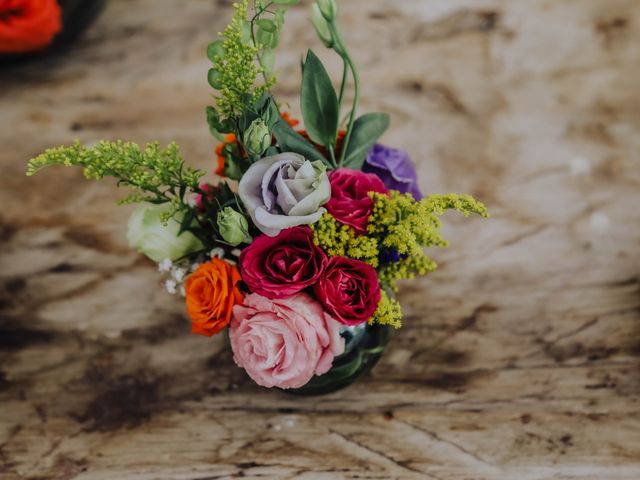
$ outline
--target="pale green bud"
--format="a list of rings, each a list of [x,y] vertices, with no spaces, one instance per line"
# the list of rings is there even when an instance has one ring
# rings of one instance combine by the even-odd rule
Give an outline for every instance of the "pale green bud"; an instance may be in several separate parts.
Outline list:
[[[254,120],[244,133],[243,140],[244,138],[244,146],[249,154],[255,156],[261,156],[272,144],[272,137],[268,127],[262,119],[260,118]]]
[[[330,22],[335,20],[337,15],[337,6],[335,0],[318,0],[319,8],[322,14],[326,19],[326,20]]]
[[[327,48],[332,48],[334,44],[333,36],[331,32],[329,24],[326,19],[322,13],[318,4],[314,3],[311,9],[311,20],[313,24],[318,36]]]
[[[167,204],[161,205],[143,204],[131,215],[128,226],[127,238],[131,247],[156,262],[167,260],[175,261],[204,247],[198,238],[188,231],[180,233],[181,223],[184,218],[184,212],[178,212],[166,222],[162,219],[169,212],[171,207]]]
[[[243,243],[249,243],[253,240],[248,231],[249,227],[248,222],[245,216],[229,206],[218,212],[217,223],[221,237],[222,236],[223,240],[233,246],[237,246]]]

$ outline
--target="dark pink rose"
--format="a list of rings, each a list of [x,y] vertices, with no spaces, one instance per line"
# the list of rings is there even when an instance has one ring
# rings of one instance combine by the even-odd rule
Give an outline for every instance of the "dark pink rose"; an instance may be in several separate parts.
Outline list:
[[[356,170],[342,168],[334,171],[330,176],[332,196],[326,207],[329,213],[340,222],[350,226],[360,233],[366,233],[366,227],[373,208],[373,203],[369,196],[369,192],[389,193],[383,182],[377,175]]]
[[[332,257],[329,261],[318,282],[314,287],[314,293],[317,298],[331,316],[341,323],[351,326],[360,324],[369,320],[376,310],[381,297],[380,285],[374,268],[363,262],[343,257]]]
[[[257,238],[246,248],[242,252],[240,258],[240,267],[243,280],[252,292],[272,299],[288,297],[316,283],[327,262],[327,258],[324,252],[314,244],[314,235],[312,229],[306,226],[283,229],[275,238],[264,235]]]

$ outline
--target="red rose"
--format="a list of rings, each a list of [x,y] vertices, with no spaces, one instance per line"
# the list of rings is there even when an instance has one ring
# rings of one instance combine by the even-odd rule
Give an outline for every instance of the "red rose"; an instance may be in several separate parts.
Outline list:
[[[317,298],[331,316],[343,324],[352,326],[360,324],[369,320],[376,310],[381,297],[380,285],[374,268],[363,262],[343,257],[331,257],[323,273],[314,288],[314,292]]]
[[[0,0],[0,54],[10,54],[34,51],[42,49],[51,43],[56,34],[60,32],[62,27],[61,18],[61,10],[56,0]]]
[[[329,213],[340,222],[350,226],[360,233],[366,233],[366,227],[373,208],[373,202],[369,196],[369,192],[389,193],[381,179],[374,174],[368,174],[361,171],[342,168],[333,172],[330,176],[330,181],[332,189],[332,196],[326,207]]]
[[[324,252],[314,244],[314,235],[312,229],[306,226],[283,229],[275,238],[264,235],[257,238],[246,248],[242,252],[240,258],[241,273],[244,281],[252,292],[271,299],[278,299],[288,297],[316,283],[327,262],[327,258]]]

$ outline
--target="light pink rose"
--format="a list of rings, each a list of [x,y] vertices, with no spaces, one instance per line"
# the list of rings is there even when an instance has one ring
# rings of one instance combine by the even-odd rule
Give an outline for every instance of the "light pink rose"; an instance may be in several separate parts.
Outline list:
[[[322,375],[330,369],[334,358],[344,352],[344,340],[340,335],[340,324],[327,314],[319,303],[304,292],[285,299],[268,299],[257,294],[248,295],[242,305],[236,305],[233,310],[233,318],[229,332],[235,363],[245,369],[250,377],[258,384],[264,387],[299,388],[308,383],[314,375]]]

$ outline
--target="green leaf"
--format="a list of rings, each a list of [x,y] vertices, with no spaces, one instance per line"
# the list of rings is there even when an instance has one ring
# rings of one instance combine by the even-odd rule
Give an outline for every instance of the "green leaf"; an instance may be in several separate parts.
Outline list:
[[[283,152],[293,152],[302,155],[307,159],[312,161],[316,160],[320,160],[330,168],[333,168],[329,161],[318,151],[316,147],[299,134],[289,125],[282,118],[273,126],[273,133],[277,139],[279,148]]]
[[[269,19],[259,19],[257,22],[258,28],[267,32],[272,33],[276,31],[277,30],[277,26],[275,22],[273,20]]]
[[[390,120],[388,115],[384,113],[370,113],[362,116],[355,121],[351,139],[345,156],[345,160],[343,166],[354,169],[361,169],[364,163],[367,154],[389,126]]]
[[[285,17],[286,9],[284,8],[278,8],[275,13],[275,21],[278,26],[281,27],[284,25],[285,21]]]
[[[253,45],[252,32],[252,27],[250,21],[246,21],[242,23],[241,28],[241,40],[243,44],[248,45]]]
[[[223,124],[220,120],[219,115],[215,108],[211,106],[206,106],[206,114],[207,122],[209,126],[211,134],[217,138],[219,138],[219,133],[226,133],[226,130]]]
[[[309,50],[303,68],[301,95],[301,108],[306,130],[313,141],[326,147],[335,146],[339,120],[339,107],[337,95],[327,72],[320,60],[313,51]]]
[[[194,209],[188,209],[185,213],[183,220],[182,220],[178,234],[178,236],[185,232],[189,230],[193,223],[195,219],[196,213]]]
[[[273,3],[283,5],[293,6],[298,4],[300,0],[273,0]]]
[[[222,87],[221,80],[221,74],[215,69],[211,68],[208,72],[208,82],[210,86],[217,90],[221,88]]]
[[[274,49],[278,46],[279,42],[279,35],[277,31],[270,32],[262,29],[258,29],[256,33],[256,41],[260,44],[265,48]]]
[[[268,72],[272,72],[274,68],[275,64],[275,55],[273,51],[274,50],[265,50],[261,55],[261,62],[263,66]]]
[[[212,62],[216,62],[218,58],[224,58],[225,52],[222,39],[212,43],[208,46],[207,51],[207,56]]]

